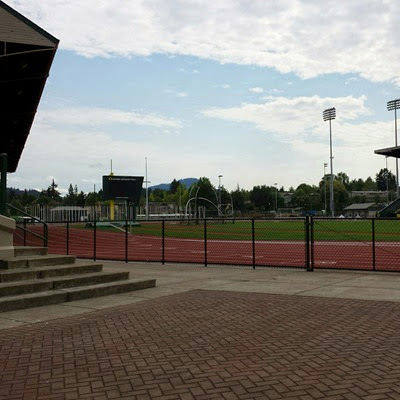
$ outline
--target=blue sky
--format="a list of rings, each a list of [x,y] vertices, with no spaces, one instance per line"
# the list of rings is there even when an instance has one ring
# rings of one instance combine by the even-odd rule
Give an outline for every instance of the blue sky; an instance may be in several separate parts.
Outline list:
[[[386,102],[400,97],[400,51],[396,38],[400,37],[400,3],[383,1],[353,0],[335,4],[324,4],[318,1],[271,1],[133,0],[87,0],[83,3],[76,0],[8,0],[4,1],[61,40],[33,127],[16,173],[9,175],[9,185],[21,188],[46,188],[53,177],[63,191],[72,183],[86,192],[101,187],[101,176],[109,173],[112,158],[114,173],[124,175],[143,175],[147,156],[150,184],[169,182],[173,179],[207,176],[217,186],[219,174],[226,189],[232,190],[238,185],[249,190],[255,185],[296,186],[303,182],[317,185],[323,174],[323,164],[329,161],[329,125],[322,120],[322,110],[336,106],[337,118],[333,123],[334,172],[345,171],[352,179],[373,176],[385,165],[385,157],[374,155],[374,149],[394,146],[394,115],[386,110]],[[388,167],[394,172],[394,160],[388,159]]]

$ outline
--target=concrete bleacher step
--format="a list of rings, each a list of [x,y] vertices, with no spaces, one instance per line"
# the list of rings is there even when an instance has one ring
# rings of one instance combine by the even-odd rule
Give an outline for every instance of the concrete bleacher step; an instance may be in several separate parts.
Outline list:
[[[103,264],[92,262],[79,262],[74,264],[70,264],[40,267],[24,268],[19,268],[4,270],[0,270],[0,283],[33,279],[42,279],[56,276],[60,276],[81,274],[85,274],[93,272],[101,272],[103,268]]]
[[[103,265],[97,262],[83,261],[76,262],[76,257],[67,255],[49,255],[46,248],[22,247],[15,247],[15,257],[0,260],[0,312],[60,303],[64,302],[89,298],[155,287],[156,279],[144,280],[135,280],[129,279],[129,272],[103,271]]]
[[[156,283],[156,279],[149,279],[145,280],[141,279],[129,279],[129,280],[118,282],[102,283],[104,284],[93,285],[89,287],[78,287],[66,289],[65,290],[68,294],[68,301],[71,301],[97,297],[126,292],[133,291],[155,287]]]
[[[37,280],[24,280],[24,281],[0,283],[0,297],[6,296],[17,295],[34,292],[45,291],[53,289],[53,284],[51,281]]]
[[[18,296],[9,296],[0,298],[0,312],[4,312],[42,306],[62,303],[68,301],[68,293],[60,291],[50,290],[52,291],[45,291],[34,293],[26,294]]]
[[[98,273],[84,274],[79,275],[64,277],[56,277],[50,279],[53,284],[53,289],[61,289],[66,288],[86,286],[119,281],[126,280],[129,278],[129,272],[102,272]]]
[[[131,279],[122,281],[99,284],[83,287],[79,287],[64,289],[52,290],[15,296],[6,296],[0,298],[0,312],[10,311],[15,310],[54,304],[64,303],[66,302],[91,298],[145,289],[155,287],[156,283],[156,279],[139,280],[141,279]]]
[[[34,279],[0,283],[0,297],[3,296],[15,295],[39,291],[66,288],[70,288],[76,286],[86,286],[96,284],[106,283],[114,281],[127,280],[129,277],[129,272],[99,272],[97,273],[64,276],[60,276],[44,279]]]
[[[43,266],[54,265],[73,264],[77,258],[75,256],[57,255],[50,255],[19,256],[16,257],[0,260],[0,269],[4,269],[25,268]]]
[[[14,253],[15,257],[22,256],[47,255],[48,253],[48,248],[44,247],[23,246],[15,246],[14,249]]]

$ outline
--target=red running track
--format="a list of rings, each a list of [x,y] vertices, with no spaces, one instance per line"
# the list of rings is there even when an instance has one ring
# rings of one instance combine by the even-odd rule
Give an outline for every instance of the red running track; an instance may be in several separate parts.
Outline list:
[[[49,253],[56,254],[69,254],[84,258],[92,258],[108,260],[149,261],[159,262],[163,261],[163,242],[161,237],[129,234],[127,238],[124,232],[109,232],[101,230],[96,230],[96,241],[92,230],[69,228],[69,248],[67,250],[67,230],[65,226],[54,226],[49,226]],[[207,264],[244,265],[253,266],[253,250],[251,241],[221,240],[207,240],[206,249],[203,239],[187,239],[164,237],[164,262],[198,263],[205,264],[205,254],[207,254]],[[354,269],[373,270],[373,248],[371,242],[314,242],[314,268]],[[296,241],[255,241],[255,266],[296,267],[305,268],[306,250],[305,243]],[[375,269],[386,271],[400,271],[400,245],[396,242],[377,242],[375,246]],[[30,235],[27,239],[27,245],[43,245],[40,240]],[[18,246],[23,244],[21,236],[16,235],[14,241]],[[31,230],[39,231],[39,227],[33,226]]]

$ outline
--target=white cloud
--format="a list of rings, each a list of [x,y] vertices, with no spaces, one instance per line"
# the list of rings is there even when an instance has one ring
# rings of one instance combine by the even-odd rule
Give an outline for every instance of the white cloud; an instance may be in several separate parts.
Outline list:
[[[260,94],[264,92],[264,89],[260,87],[252,87],[254,88],[249,88],[249,91],[255,93]]]
[[[275,95],[283,92],[283,91],[279,89],[273,88],[274,89],[270,89],[266,92],[269,93],[271,95]],[[265,99],[263,100],[267,99],[267,97],[262,99]]]
[[[188,94],[186,92],[178,91],[171,89],[165,89],[163,92],[167,94],[171,95],[178,98],[183,98],[188,96]]]
[[[366,96],[355,98],[351,96],[338,98],[322,98],[318,96],[289,98],[281,97],[273,97],[269,96],[265,104],[243,104],[239,107],[225,108],[214,108],[202,111],[203,115],[216,118],[239,122],[246,122],[254,124],[259,129],[274,134],[283,141],[289,141],[300,135],[305,137],[311,134],[318,135],[323,134],[323,127],[322,110],[335,106],[337,110],[337,121],[352,120],[361,116],[369,115],[369,111],[365,104]]]
[[[126,57],[133,55],[147,56],[158,53],[166,53],[172,55],[189,55],[221,62],[273,67],[282,73],[292,72],[303,78],[309,78],[328,73],[354,73],[373,81],[391,81],[400,85],[400,48],[397,40],[400,36],[400,2],[380,0],[355,0],[337,3],[329,3],[313,0],[284,0],[276,2],[222,0],[215,2],[204,0],[137,0],[131,3],[124,0],[104,1],[92,0],[58,0],[6,0],[7,4],[15,8],[60,39],[61,48],[71,50],[87,56],[99,56],[108,57],[116,55]]]
[[[221,88],[226,89],[227,89],[231,88],[230,84],[223,84],[222,83]]]
[[[56,183],[57,179],[57,178],[51,175],[49,176],[47,176],[46,179],[48,183],[52,183],[53,179]]]
[[[318,179],[320,175],[319,167],[329,159],[329,124],[323,121],[322,112],[325,108],[335,106],[337,111],[337,119],[332,122],[333,139],[334,171],[344,170],[352,177],[366,177],[366,174],[373,174],[383,167],[383,158],[375,155],[373,150],[388,146],[381,143],[391,143],[393,134],[393,123],[384,121],[359,123],[358,118],[370,114],[369,109],[365,106],[366,96],[357,97],[323,98],[318,96],[292,98],[272,97],[264,104],[243,104],[237,107],[208,109],[202,112],[204,116],[240,123],[247,123],[255,126],[268,137],[265,151],[270,159],[268,168],[272,168],[276,177],[287,184],[288,180],[274,163],[278,163],[283,168],[289,168],[291,184],[297,181],[309,182]],[[275,148],[279,149],[278,161],[272,162],[273,153]],[[249,129],[243,128],[244,132]]]
[[[93,126],[93,118],[85,119],[88,109],[76,110],[74,115],[79,123],[75,125],[68,122],[66,110],[40,110],[24,150],[17,172],[9,176],[9,185],[21,188],[47,188],[53,177],[61,190],[66,190],[70,183],[78,185],[79,190],[91,191],[94,183],[100,189],[102,175],[109,173],[109,163],[112,158],[114,172],[123,175],[144,175],[144,156],[149,158],[149,179],[154,183],[169,182],[175,178],[208,176],[216,185],[218,173],[224,175],[223,185],[231,190],[238,184],[249,189],[254,185],[277,183],[286,187],[295,186],[302,182],[317,183],[322,175],[323,163],[329,161],[329,127],[322,119],[322,110],[327,107],[336,106],[339,115],[333,124],[334,171],[344,170],[351,177],[366,177],[374,174],[384,166],[384,157],[375,156],[372,150],[390,145],[393,141],[393,122],[355,123],[356,118],[367,115],[369,111],[365,106],[365,97],[322,98],[315,96],[290,99],[282,97],[271,98],[264,104],[244,104],[235,108],[204,110],[204,116],[236,122],[235,133],[230,133],[228,142],[214,134],[221,127],[211,128],[210,136],[205,132],[203,141],[190,134],[190,130],[180,132],[180,140],[171,140],[171,136],[152,134],[153,126],[144,126],[140,135],[115,135],[116,125],[108,125],[109,116],[103,120],[107,123]],[[245,123],[258,127],[264,134],[253,132],[247,137],[248,128],[244,126],[241,134],[240,123]],[[239,148],[231,142],[241,143]]]
[[[353,77],[346,79],[345,84],[348,85],[352,83],[356,82],[360,79],[359,78]]]
[[[215,164],[231,160],[233,156],[224,154],[207,154],[206,156],[193,145],[193,140],[176,140],[164,134],[154,135],[154,128],[164,128],[167,124],[176,129],[181,127],[180,121],[116,110],[81,108],[65,108],[50,110],[39,110],[21,158],[17,172],[9,175],[9,185],[21,188],[46,188],[54,178],[60,192],[65,193],[70,183],[78,185],[79,190],[92,191],[94,183],[100,189],[102,175],[109,173],[112,158],[114,172],[123,175],[144,175],[144,157],[148,157],[150,178],[153,183],[169,182],[174,178],[198,177],[208,174],[212,175]],[[136,135],[116,135],[117,122],[143,125],[143,129]]]
[[[167,118],[151,114],[143,114],[132,111],[126,111],[114,109],[108,109],[95,107],[93,108],[86,107],[78,108],[79,107],[71,108],[61,108],[55,109],[50,112],[39,113],[37,117],[39,123],[44,125],[49,124],[75,125],[96,126],[100,126],[116,124],[126,124],[146,126],[151,126],[157,128],[173,128],[178,129],[182,127],[181,121],[175,119]]]
[[[100,189],[102,176],[108,174],[110,170],[110,160],[113,159],[113,169],[116,174],[125,175],[144,175],[144,158],[148,157],[149,178],[153,184],[169,182],[174,178],[213,176],[216,166],[222,163],[229,165],[234,161],[232,155],[222,154],[204,154],[194,147],[192,141],[180,143],[166,138],[160,137],[155,140],[151,136],[116,138],[112,132],[88,129],[84,126],[77,130],[54,121],[50,124],[43,125],[36,121],[28,138],[17,172],[9,175],[8,180],[11,187],[44,189],[48,186],[53,178],[58,185],[58,189],[63,193],[67,191],[69,184],[78,185],[79,190],[93,191],[93,183]],[[47,175],[49,170],[53,175]]]

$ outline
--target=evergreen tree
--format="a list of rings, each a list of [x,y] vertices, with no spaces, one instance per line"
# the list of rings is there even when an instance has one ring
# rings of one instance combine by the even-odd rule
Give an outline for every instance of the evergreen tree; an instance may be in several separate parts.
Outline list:
[[[379,171],[380,172],[376,174],[376,183],[378,190],[383,191],[390,190],[395,191],[396,189],[396,179],[395,175],[391,173],[388,169],[384,168]]]
[[[171,181],[169,192],[173,194],[175,194],[177,191],[180,184],[178,183],[180,182],[175,179],[173,179],[172,183]]]
[[[370,177],[369,177],[365,180],[364,185],[364,189],[362,190],[368,191],[372,191],[377,190],[377,186],[375,181]]]
[[[52,181],[52,182],[49,186],[46,191],[47,197],[54,201],[59,201],[61,197],[59,192],[57,189],[58,185],[55,182],[53,178]]]
[[[75,191],[72,185],[73,184],[70,184],[68,190],[68,192],[64,199],[64,204],[67,206],[75,206],[76,204],[77,197],[75,193]]]
[[[76,206],[83,207],[85,207],[86,200],[86,196],[87,197],[83,191],[81,191],[76,197]]]

